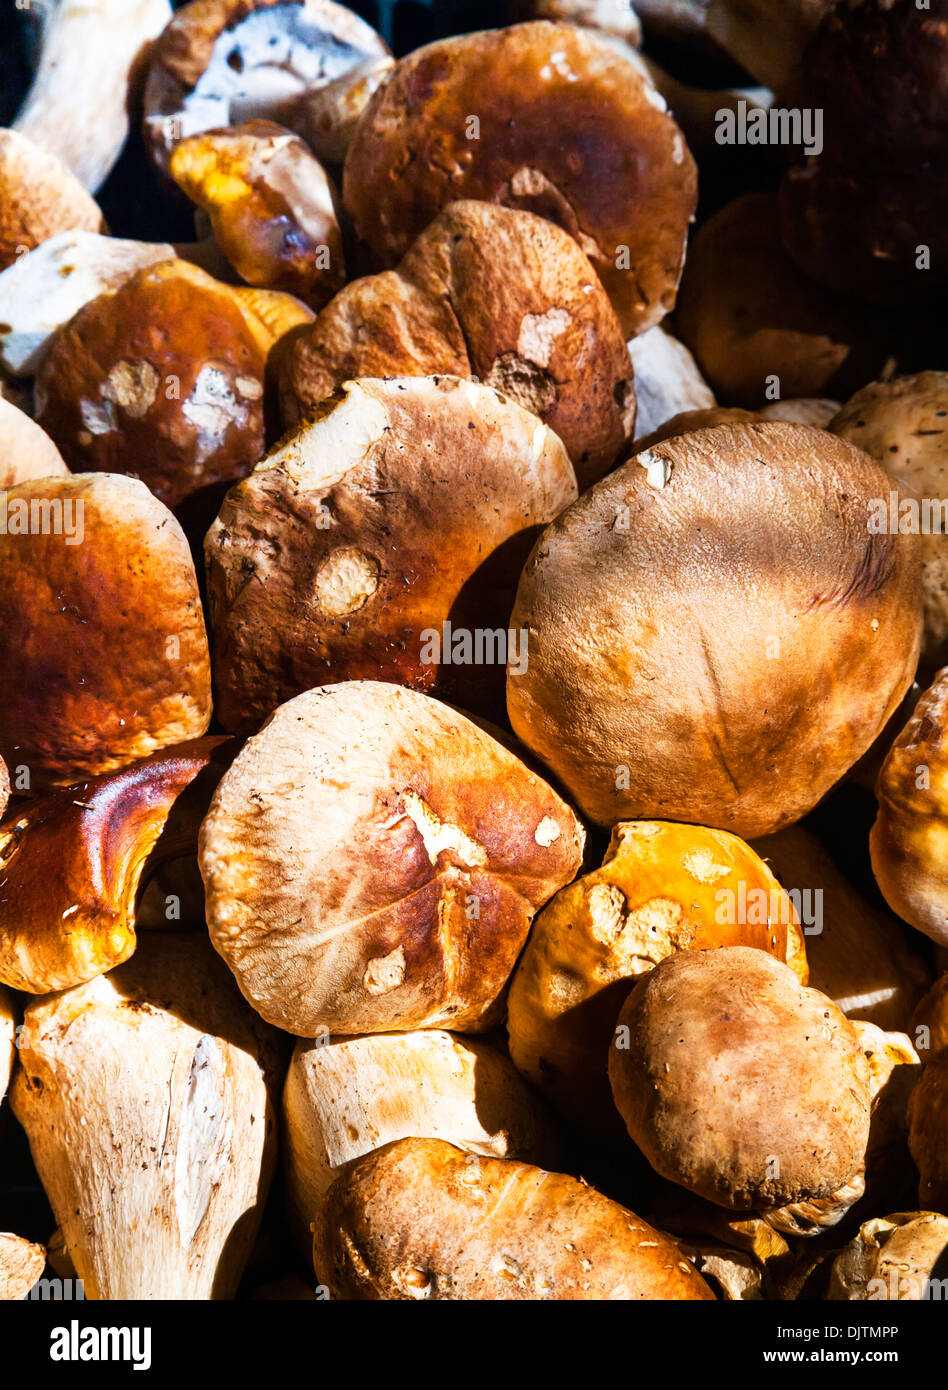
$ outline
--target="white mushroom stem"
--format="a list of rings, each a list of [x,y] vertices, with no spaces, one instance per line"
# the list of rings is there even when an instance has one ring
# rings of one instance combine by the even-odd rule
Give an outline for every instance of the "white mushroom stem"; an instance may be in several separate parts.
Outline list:
[[[34,81],[13,127],[46,150],[59,156],[86,188],[94,192],[101,186],[120,154],[129,131],[129,91],[135,71],[149,42],[160,33],[172,16],[168,0],[56,0],[40,8],[42,29],[40,58]]]
[[[715,404],[715,399],[688,349],[659,325],[629,341],[628,348],[633,365],[637,406],[636,439],[646,438],[681,412],[712,408]]]

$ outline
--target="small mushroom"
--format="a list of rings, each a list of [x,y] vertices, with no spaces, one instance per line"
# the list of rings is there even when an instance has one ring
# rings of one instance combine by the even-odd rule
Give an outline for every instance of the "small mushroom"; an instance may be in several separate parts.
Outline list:
[[[60,160],[15,131],[0,129],[0,270],[13,265],[18,257],[25,255],[59,232],[77,229],[98,233],[106,230],[102,212],[92,197]]]
[[[46,1261],[46,1253],[43,1247],[10,1233],[0,1232],[0,1301],[21,1301],[28,1297],[30,1291],[42,1276]]]
[[[33,1159],[88,1300],[192,1300],[233,1298],[258,1227],[276,1156],[274,1093],[280,1053],[270,1031],[236,998],[231,979],[201,938],[166,933],[143,939],[133,960],[70,990],[36,999],[27,1006],[12,1100],[14,1112],[26,1131]]]
[[[464,1039],[436,1029],[422,1031],[298,1042],[289,1068],[283,1098],[284,1172],[291,1229],[304,1258],[312,1258],[313,1232],[333,1180],[348,1163],[393,1141],[408,1137],[443,1139],[468,1152],[499,1158],[514,1158],[547,1166],[558,1158],[558,1143],[547,1110],[524,1083],[506,1057],[478,1040]]]
[[[204,734],[211,714],[209,655],[195,572],[183,533],[168,510],[139,482],[123,477],[95,474],[33,480],[0,493],[5,524],[0,539],[0,752],[14,770],[17,789],[30,791],[113,770],[162,748]]]
[[[7,488],[32,479],[66,475],[69,471],[53,441],[27,414],[5,399],[0,398],[0,488]]]
[[[483,199],[547,216],[573,235],[594,265],[628,337],[654,325],[673,307],[683,259],[685,235],[697,201],[695,167],[681,133],[649,78],[592,31],[568,25],[539,22],[441,40],[404,57],[371,101],[356,130],[345,161],[343,196],[359,236],[386,266],[393,266],[438,212],[461,197]]]
[[[948,1047],[948,974],[941,974],[917,1006],[908,1031],[916,1050],[923,1065],[943,1049]]]
[[[503,392],[542,420],[563,439],[583,488],[610,469],[633,431],[635,396],[627,348],[608,298],[586,256],[572,238],[546,219],[482,202],[457,202],[441,213],[413,244],[396,270],[354,281],[323,310],[311,327],[296,333],[279,360],[283,425],[295,425],[343,383],[353,378],[448,374],[471,377]]]
[[[808,1235],[837,1222],[862,1192],[870,1112],[869,1068],[855,1028],[826,996],[804,987],[789,968],[766,953],[747,947],[727,947],[716,950],[679,952],[660,963],[637,984],[621,1010],[609,1056],[609,1075],[615,1100],[631,1137],[656,1171],[694,1193],[730,1210],[756,1210],[779,1229]]]
[[[948,1051],[943,1049],[927,1062],[912,1093],[908,1106],[908,1146],[919,1173],[918,1200],[923,1209],[945,1212],[948,1207]]]
[[[204,808],[232,750],[226,739],[204,738],[161,751],[140,762],[34,800],[0,824],[0,855],[5,893],[0,905],[0,981],[18,990],[38,995],[82,983],[126,960],[136,948],[136,895],[143,875],[176,803],[199,778]],[[170,834],[162,842],[157,857],[171,854]]]
[[[900,1212],[866,1221],[852,1240],[836,1257],[833,1263],[827,1298],[832,1301],[918,1301],[942,1296],[934,1290],[944,1287],[944,1272],[948,1258],[948,1218],[933,1211]]]
[[[675,951],[735,944],[754,946],[786,961],[806,983],[806,957],[795,909],[765,864],[737,836],[693,826],[645,820],[616,825],[602,867],[561,890],[538,916],[512,979],[507,1009],[511,1057],[520,1071],[572,1119],[589,1130],[621,1127],[608,1083],[606,1064],[617,1013],[639,977]]]
[[[459,1031],[482,1032],[497,1022],[504,989],[537,908],[574,876],[580,864],[584,834],[574,815],[551,789],[500,744],[456,711],[422,694],[374,680],[312,689],[278,708],[262,730],[244,746],[215,792],[199,841],[211,940],[232,969],[245,996],[266,1019],[296,1035],[397,1031],[449,1025]]]
[[[714,396],[701,374],[690,351],[659,324],[629,341],[628,350],[634,369],[636,404],[636,441],[652,434],[682,412],[704,411],[715,407]]]

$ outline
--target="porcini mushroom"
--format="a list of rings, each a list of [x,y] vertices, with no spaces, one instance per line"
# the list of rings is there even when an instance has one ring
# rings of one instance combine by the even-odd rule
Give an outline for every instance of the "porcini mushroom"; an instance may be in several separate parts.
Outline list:
[[[33,480],[0,493],[4,522],[0,543],[0,753],[17,772],[19,789],[35,791],[50,783],[65,784],[123,766],[163,747],[204,734],[211,714],[209,656],[195,573],[184,535],[170,513],[141,483],[125,477],[95,474]]]
[[[636,440],[650,435],[680,413],[714,408],[714,397],[688,349],[659,324],[629,341],[628,349],[634,370],[636,405]]]
[[[105,223],[100,209],[92,197],[60,160],[15,131],[0,129],[0,271],[57,233],[77,229],[96,232],[105,231]]]
[[[0,488],[6,488],[27,480],[68,474],[69,471],[53,441],[26,413],[5,399],[0,398]]]
[[[806,983],[806,958],[796,912],[766,865],[736,836],[695,826],[645,821],[620,823],[613,830],[603,866],[561,890],[539,914],[512,979],[508,1003],[508,1029],[512,1059],[520,1071],[570,1117],[587,1128],[612,1129],[620,1126],[605,1068],[617,1013],[638,978],[674,951],[737,944],[757,947],[788,963]]]
[[[32,1001],[27,1007],[11,1100],[88,1300],[232,1299],[259,1224],[274,1164],[276,1139],[272,1091],[277,1081],[279,1051],[270,1032],[236,996],[231,979],[199,936],[164,933],[143,940],[133,959],[86,984]]]
[[[25,1300],[45,1269],[46,1253],[43,1247],[10,1233],[0,1232],[0,1302]]]
[[[535,910],[574,875],[580,863],[584,833],[567,805],[508,750],[456,711],[422,694],[376,680],[313,689],[282,705],[240,752],[218,787],[201,830],[200,857],[211,940],[231,967],[245,996],[266,1019],[298,1036],[313,1037],[323,1030],[347,1034],[445,1026],[478,1033],[498,1021],[499,1003]]]
[[[586,815],[606,827],[621,819],[673,819],[717,827],[748,838],[792,824],[813,807],[869,747],[915,676],[921,622],[917,537],[871,533],[866,518],[885,478],[877,464],[851,445],[807,426],[768,422],[710,428],[664,442],[632,458],[566,509],[540,536],[521,578],[510,624],[530,631],[529,668],[508,673],[508,710],[516,734],[551,768]]]
[[[917,1301],[940,1296],[934,1292],[936,1276],[943,1273],[948,1252],[948,1218],[933,1211],[900,1212],[886,1217],[875,1217],[863,1223],[855,1237],[836,1257],[833,1263],[827,1298],[832,1301]]]
[[[375,92],[388,78],[395,66],[394,59],[386,55],[366,58],[336,78],[320,86],[308,89],[282,116],[302,138],[321,162],[341,169],[358,122]]]
[[[365,1301],[441,1301],[712,1300],[711,1290],[675,1246],[625,1208],[571,1177],[510,1160],[472,1155],[440,1140],[407,1138],[361,1158],[340,1175],[329,1192],[316,1237],[317,1249],[325,1251],[316,1272],[335,1298]]]

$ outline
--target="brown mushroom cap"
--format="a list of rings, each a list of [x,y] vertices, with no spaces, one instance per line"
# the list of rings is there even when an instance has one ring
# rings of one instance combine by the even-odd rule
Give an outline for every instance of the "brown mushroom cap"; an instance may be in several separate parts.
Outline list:
[[[326,307],[311,327],[296,334],[280,361],[281,409],[285,425],[293,425],[342,383],[353,378],[448,374],[473,377],[500,390],[538,416],[562,438],[584,488],[607,472],[633,431],[635,403],[629,354],[614,312],[586,256],[572,238],[545,218],[472,200],[452,204],[419,236],[396,270],[354,281]]]
[[[948,493],[948,372],[925,372],[870,384],[855,394],[836,415],[830,426],[833,432],[853,443],[874,457],[909,498],[930,506],[930,514],[919,511],[918,524],[922,537],[925,622],[922,656],[926,664],[940,665],[948,656],[948,515],[941,501]]]
[[[0,826],[0,860],[6,892],[0,904],[0,981],[18,990],[40,994],[77,985],[126,960],[136,948],[136,896],[143,871],[183,793],[200,777],[204,806],[232,751],[229,741],[208,737],[155,753],[143,761],[34,800]],[[172,853],[167,842],[162,853]]]
[[[0,750],[10,767],[29,769],[29,789],[113,770],[163,747],[204,734],[211,714],[209,656],[195,573],[184,535],[170,513],[141,483],[126,477],[92,474],[25,482],[0,494],[6,517],[5,534],[0,534]]]
[[[603,866],[561,890],[539,914],[511,982],[508,1006],[510,1049],[514,1064],[565,1113],[586,1127],[615,1128],[620,1125],[605,1073],[617,1013],[637,980],[672,952],[735,944],[753,946],[786,961],[806,983],[806,955],[793,906],[765,864],[735,835],[694,826],[655,821],[622,823],[614,828]]]
[[[498,1003],[537,907],[574,876],[581,859],[583,832],[571,811],[539,777],[463,715],[421,694],[374,680],[312,689],[278,708],[261,732],[247,743],[218,787],[200,834],[200,857],[211,940],[230,965],[245,996],[264,1017],[290,1032],[311,1038],[323,1029],[346,1034],[450,1025],[459,1031],[481,1031],[497,1021]]]
[[[510,1160],[475,1156],[439,1140],[408,1138],[359,1159],[332,1186],[316,1239],[316,1247],[327,1252],[316,1271],[335,1297],[365,1301],[443,1301],[712,1300],[713,1294],[691,1265],[667,1239],[623,1207],[574,1178]]]
[[[768,378],[778,377],[781,398],[836,396],[842,398],[881,372],[893,345],[883,340],[878,321],[857,306],[809,282],[780,246],[775,195],[754,193],[736,198],[702,224],[690,243],[676,318],[676,331],[693,353],[712,388],[724,403],[754,409],[767,403]]]
[[[599,36],[573,26],[540,22],[441,40],[402,59],[389,81],[375,94],[354,135],[344,166],[344,200],[359,234],[386,266],[393,265],[445,204],[464,197],[496,202],[545,215],[572,234],[592,261],[628,337],[652,325],[673,307],[683,259],[685,234],[697,201],[695,168],[684,139],[647,77]]]
[[[58,158],[12,130],[0,129],[0,270],[12,264],[18,256],[31,250],[56,233],[76,228],[95,232],[106,231],[102,213],[92,196]]]
[[[943,668],[923,696],[884,760],[877,784],[878,815],[869,835],[873,873],[887,902],[894,912],[936,942],[948,946],[948,886],[944,872],[948,843],[948,668]]]
[[[919,1204],[926,1209],[944,1212],[948,1206],[948,1051],[942,1050],[925,1066],[908,1104],[909,1149],[919,1172]]]
[[[28,480],[68,474],[68,469],[53,441],[26,413],[5,399],[0,398],[0,488],[7,488]]]
[[[380,36],[348,8],[331,0],[300,0],[290,5],[284,0],[193,0],[179,9],[152,48],[144,101],[146,143],[158,166],[165,171],[177,141],[190,135],[260,117],[292,124],[293,108],[308,95],[371,57],[384,56],[389,51]]]
[[[350,381],[259,464],[250,477],[229,491],[205,542],[214,635],[214,669],[219,716],[227,729],[252,732],[277,705],[308,688],[345,679],[380,679],[446,694],[471,709],[502,707],[506,650],[494,649],[493,635],[505,632],[520,569],[540,527],[576,498],[576,479],[561,441],[531,414],[487,387],[451,377]],[[470,633],[466,658],[445,630]]]
[[[5,1232],[0,1232],[0,1302],[27,1299],[30,1290],[42,1276],[46,1262],[46,1251],[42,1246],[34,1244],[24,1238]]]
[[[656,1171],[693,1192],[729,1209],[768,1209],[833,1197],[861,1175],[869,1132],[869,1068],[854,1027],[827,997],[802,985],[790,969],[767,954],[744,946],[676,954],[659,964],[637,984],[620,1013],[609,1058],[609,1074],[615,1100],[631,1136]]]
[[[555,772],[585,814],[604,826],[623,818],[675,819],[726,829],[747,838],[789,825],[810,810],[868,748],[911,682],[917,662],[920,621],[917,537],[869,531],[869,506],[889,484],[870,458],[824,431],[780,422],[717,427],[669,440],[632,459],[581,497],[542,533],[522,576],[510,624],[530,631],[530,660],[526,673],[508,672],[508,708],[515,733]]]
[[[835,1257],[827,1297],[831,1301],[875,1300],[896,1301],[917,1301],[931,1297],[929,1280],[942,1278],[948,1250],[948,1218],[932,1211],[901,1213],[874,1218],[862,1224],[856,1237]]]
[[[908,1032],[923,1064],[942,1050],[948,1047],[948,974],[942,974],[919,1003],[913,1015]]]

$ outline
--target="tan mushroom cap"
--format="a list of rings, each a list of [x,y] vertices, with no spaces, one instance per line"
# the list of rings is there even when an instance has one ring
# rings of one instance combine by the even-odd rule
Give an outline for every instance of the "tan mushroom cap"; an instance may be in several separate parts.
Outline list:
[[[608,1065],[613,1094],[631,1137],[660,1175],[726,1208],[765,1210],[835,1198],[843,1192],[860,1195],[870,1116],[869,1068],[855,1028],[826,996],[803,986],[789,968],[765,953],[745,946],[675,954],[659,964],[639,982],[620,1012]]]
[[[76,228],[99,233],[106,230],[101,210],[83,186],[58,158],[12,130],[0,129],[0,271],[56,233]]]
[[[942,669],[923,696],[883,762],[876,788],[878,815],[870,833],[870,852],[874,876],[892,911],[937,943],[948,946],[948,889],[944,869],[948,845],[948,667]]]
[[[605,1129],[622,1127],[608,1084],[606,1065],[617,1013],[637,980],[673,952],[736,944],[757,947],[790,964],[804,984],[807,977],[806,955],[794,907],[766,865],[738,838],[725,832],[667,822],[623,822],[614,828],[603,865],[560,891],[538,916],[511,982],[507,1022],[512,1058],[519,1069],[564,1112],[583,1126]]]
[[[362,1301],[564,1301],[713,1300],[711,1290],[673,1244],[626,1209],[575,1178],[510,1160],[475,1156],[439,1140],[408,1138],[358,1160],[332,1185],[316,1242],[327,1255],[315,1272],[336,1297]]]
[[[505,631],[518,575],[538,529],[576,498],[575,475],[561,441],[529,412],[487,387],[445,377],[350,381],[260,463],[249,478],[230,490],[205,540],[214,638],[214,669],[219,716],[227,729],[252,732],[277,705],[308,688],[346,679],[381,679],[442,693],[471,709],[502,704],[506,651],[475,647],[475,635]],[[444,625],[468,634],[469,653],[457,655]]]
[[[18,990],[38,995],[82,983],[126,960],[136,948],[136,897],[142,874],[177,805],[184,807],[184,793],[199,779],[202,812],[232,750],[229,741],[209,737],[157,752],[143,761],[34,800],[0,824],[0,860],[6,892],[0,903],[0,981]],[[164,856],[173,851],[166,836],[162,849]],[[192,849],[196,847],[197,824],[193,825]]]
[[[52,440],[26,413],[5,399],[0,398],[0,488],[7,488],[29,480],[68,474],[69,470]]]
[[[266,1019],[296,1035],[397,1031],[449,1025],[460,1031],[482,1031],[496,1022],[501,996],[536,909],[575,875],[580,863],[584,833],[570,810],[545,783],[495,740],[453,709],[416,692],[372,680],[312,689],[278,708],[260,733],[248,741],[217,789],[199,839],[211,941],[233,970],[244,995]]]
[[[919,1003],[912,1017],[909,1034],[923,1064],[942,1050],[948,1047],[948,974],[942,974]]]
[[[546,1166],[558,1160],[558,1140],[547,1109],[523,1081],[507,1057],[478,1040],[461,1038],[435,1028],[420,1031],[298,1042],[290,1065],[283,1094],[283,1155],[289,1218],[297,1244],[307,1260],[312,1254],[313,1228],[332,1182],[344,1165],[390,1142],[408,1137],[441,1138],[468,1152],[499,1158],[514,1158]]]
[[[674,305],[683,260],[685,235],[696,203],[696,171],[682,135],[647,76],[593,32],[566,25],[539,22],[442,40],[409,54],[373,98],[352,139],[344,170],[344,200],[359,234],[386,266],[397,262],[411,242],[443,207],[461,197],[497,202],[545,215],[572,234],[592,261],[628,337],[657,323]]]
[[[516,734],[552,769],[585,814],[603,826],[621,819],[673,819],[726,829],[749,839],[800,820],[865,752],[908,687],[916,669],[921,618],[916,536],[869,533],[866,515],[885,478],[870,458],[822,430],[771,422],[707,429],[662,443],[635,457],[592,488],[544,531],[523,572],[510,624],[530,631],[530,661],[526,672],[508,671],[508,710]]]
[[[919,1204],[926,1209],[945,1212],[948,1207],[948,1051],[942,1049],[923,1069],[908,1105],[909,1149],[919,1172]]]
[[[862,1224],[857,1235],[834,1259],[827,1298],[832,1301],[861,1301],[865,1300],[916,1301],[932,1297],[930,1281],[942,1278],[948,1247],[948,1217],[932,1211],[919,1211],[874,1218]]]
[[[354,281],[323,310],[312,327],[295,336],[280,360],[281,411],[285,425],[293,425],[347,380],[355,378],[447,374],[472,377],[499,390],[539,417],[564,440],[582,489],[604,475],[632,434],[635,406],[633,374],[622,332],[608,299],[586,255],[568,234],[544,218],[483,202],[453,203],[415,241],[396,270]]]
[[[10,1233],[0,1232],[0,1301],[19,1301],[27,1298],[30,1290],[42,1276],[46,1261],[46,1251],[43,1247]]]
[[[948,372],[925,372],[870,384],[855,394],[833,419],[830,429],[876,458],[908,500],[899,524],[914,525],[921,531],[925,617],[922,660],[935,666],[948,658],[948,514],[942,501],[948,494]]]
[[[193,564],[183,532],[167,509],[138,481],[117,476],[94,474],[31,481],[1,493],[7,529],[0,539],[0,752],[11,767],[27,768],[31,790],[113,770],[162,748],[205,733],[211,714],[209,653]]]
[[[12,1100],[14,1113],[27,1134],[34,1162],[88,1299],[100,1301],[166,1299],[233,1299],[258,1228],[276,1156],[275,1088],[281,1051],[272,1034],[238,998],[228,975],[200,935],[169,932],[145,937],[132,960],[76,988],[36,999],[27,1006]]]

